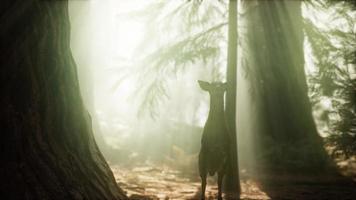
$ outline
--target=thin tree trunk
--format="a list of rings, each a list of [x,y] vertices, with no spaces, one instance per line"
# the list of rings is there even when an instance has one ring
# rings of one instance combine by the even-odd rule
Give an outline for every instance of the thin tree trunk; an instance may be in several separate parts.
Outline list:
[[[237,65],[237,0],[230,0],[229,3],[228,33],[228,47],[227,70],[227,82],[226,105],[226,110],[227,126],[228,126],[231,139],[231,149],[230,168],[229,168],[225,183],[226,187],[225,186],[226,190],[235,192],[240,193],[239,171],[238,162],[237,146],[236,125],[236,103]]]
[[[2,108],[0,115],[1,143],[1,152],[3,160],[1,167],[1,199],[49,199],[53,200],[74,199],[126,199],[124,192],[118,187],[112,173],[94,141],[91,125],[91,119],[83,104],[80,93],[76,68],[70,49],[70,30],[67,1],[19,0],[1,2],[0,56],[1,70],[0,76],[1,92],[0,104]]]

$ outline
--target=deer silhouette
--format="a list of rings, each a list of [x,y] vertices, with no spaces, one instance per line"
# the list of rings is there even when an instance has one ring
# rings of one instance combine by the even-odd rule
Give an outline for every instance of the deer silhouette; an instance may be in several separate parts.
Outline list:
[[[224,98],[224,94],[226,90],[226,83],[218,82],[209,83],[204,81],[198,81],[201,88],[205,91],[209,92],[210,96],[210,108],[208,118],[205,124],[202,136],[201,143],[201,147],[199,155],[199,172],[201,179],[201,199],[204,200],[205,198],[206,180],[209,173],[212,177],[217,171],[218,177],[218,199],[222,200],[222,182],[226,172],[228,165],[227,163],[229,159],[229,135],[225,119]]]

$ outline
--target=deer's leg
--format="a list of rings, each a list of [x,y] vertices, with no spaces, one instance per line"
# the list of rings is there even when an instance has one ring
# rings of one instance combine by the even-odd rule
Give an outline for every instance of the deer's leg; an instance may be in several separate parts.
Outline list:
[[[199,172],[201,179],[201,200],[205,200],[205,193],[207,181],[206,183],[207,175],[207,173],[205,159],[205,155],[201,148],[201,150],[199,154],[199,160],[198,165],[199,163]]]
[[[205,193],[206,187],[207,181],[206,183],[207,176],[206,172],[205,174],[202,174],[200,175],[201,179],[201,200],[205,200]]]
[[[224,175],[224,173],[222,172],[218,172],[218,200],[222,200],[222,183]]]

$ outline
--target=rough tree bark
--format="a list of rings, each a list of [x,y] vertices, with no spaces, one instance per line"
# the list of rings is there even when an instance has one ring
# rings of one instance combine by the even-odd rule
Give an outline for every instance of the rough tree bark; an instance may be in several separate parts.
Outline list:
[[[1,93],[0,103],[2,110],[0,114],[1,152],[3,160],[1,167],[1,199],[111,199],[126,199],[124,192],[118,187],[111,171],[97,147],[92,134],[90,117],[83,105],[79,89],[76,68],[70,49],[70,32],[67,3],[66,1],[23,0],[1,1],[0,12],[0,55],[1,71],[0,75]]]

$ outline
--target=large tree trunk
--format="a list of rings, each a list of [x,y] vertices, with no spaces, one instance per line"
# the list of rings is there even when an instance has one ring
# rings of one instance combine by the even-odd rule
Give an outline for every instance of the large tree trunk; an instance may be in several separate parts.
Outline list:
[[[257,140],[257,159],[261,167],[278,170],[295,171],[323,171],[330,163],[324,150],[322,141],[317,131],[312,115],[312,111],[308,96],[308,91],[304,69],[303,37],[301,1],[252,1],[244,0],[247,31],[244,35],[244,43],[243,48],[247,53],[244,61],[252,87],[253,102],[258,112],[255,126],[259,126],[254,133]]]
[[[70,49],[70,34],[67,1],[19,0],[1,2],[0,56],[1,70],[1,95],[0,104],[2,108],[0,115],[2,157],[4,161],[1,167],[1,199],[111,199],[127,199],[123,191],[118,188],[113,175],[98,149],[93,137],[91,126],[91,119],[83,105],[79,89],[76,68]]]
[[[228,48],[227,69],[227,73],[226,77],[227,81],[226,104],[226,113],[227,125],[229,130],[231,145],[230,143],[231,150],[231,154],[228,171],[226,177],[225,186],[226,190],[238,193],[240,193],[239,170],[238,161],[237,146],[236,123],[236,103],[237,63],[237,0],[230,0],[229,3],[228,33]]]

